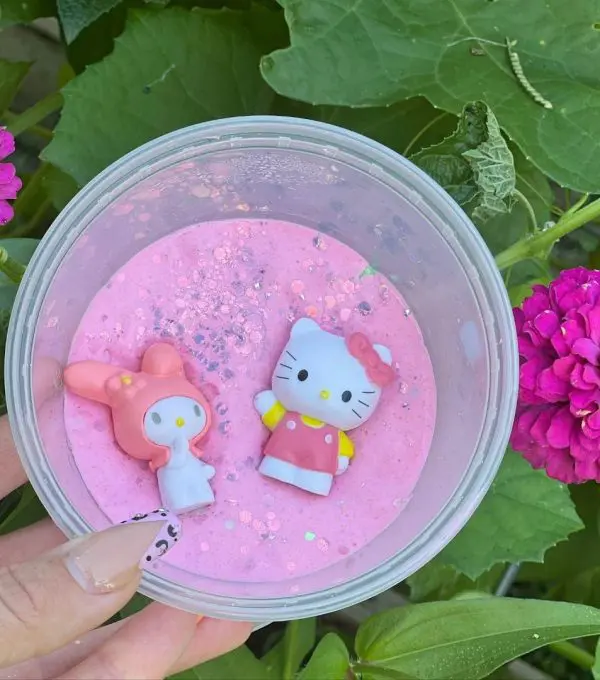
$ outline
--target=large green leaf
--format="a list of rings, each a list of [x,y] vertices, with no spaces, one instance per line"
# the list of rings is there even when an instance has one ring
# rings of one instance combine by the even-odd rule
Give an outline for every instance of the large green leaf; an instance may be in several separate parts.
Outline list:
[[[289,678],[295,675],[304,659],[314,646],[316,641],[316,619],[310,618],[300,620],[290,621],[286,626],[285,632],[282,640],[275,645],[262,659],[264,663],[275,678]]]
[[[101,62],[93,65],[66,86],[63,112],[53,140],[43,153],[45,158],[69,174],[82,186],[110,163],[137,146],[169,131],[195,123],[220,117],[267,112],[274,96],[262,80],[258,68],[260,51],[248,29],[251,12],[169,9],[137,11],[130,16],[124,33],[117,38],[114,51]]]
[[[449,565],[444,564],[438,556],[406,580],[411,590],[411,601],[416,602],[450,599],[459,593],[467,591],[492,592],[503,574],[504,565],[498,565],[481,575],[478,579],[474,580],[468,578]]]
[[[172,676],[170,676],[170,680],[233,680],[279,680],[271,676],[265,664],[258,660],[250,650],[245,645],[222,656]]]
[[[415,95],[424,95],[436,106],[457,114],[467,102],[482,98],[493,110],[501,126],[542,171],[565,186],[591,192],[600,190],[600,43],[596,29],[600,10],[597,0],[548,0],[544,2],[461,0],[399,0],[383,3],[379,0],[280,0],[290,29],[291,47],[267,55],[262,62],[263,76],[278,93],[312,103],[357,106],[384,106]],[[526,77],[554,105],[551,110],[544,108],[522,87],[511,68],[504,39],[517,40],[516,48]]]
[[[102,15],[108,12],[120,3],[122,0],[57,0],[57,7],[60,20],[67,43],[71,43],[83,29],[90,25]]]
[[[28,23],[38,18],[53,16],[56,10],[55,0],[3,0],[0,4],[0,28],[15,23]]]
[[[423,149],[410,158],[433,178],[480,224],[495,216],[510,212],[516,179],[513,157],[499,130],[496,119],[485,103],[475,102],[466,105],[460,117],[458,126],[454,133],[439,143]]]
[[[456,117],[446,112],[436,110],[425,98],[419,97],[403,101],[388,107],[362,108],[354,108],[339,106],[312,106],[302,102],[280,98],[276,101],[275,114],[307,118],[339,126],[357,132],[373,139],[404,155],[415,153],[424,147],[436,144],[452,133],[456,126]]]
[[[0,118],[10,105],[22,81],[27,74],[31,65],[29,62],[11,62],[4,60],[0,60]]]
[[[545,556],[543,564],[526,563],[521,566],[520,577],[526,581],[541,581],[567,584],[579,574],[595,568],[600,568],[600,532],[599,528],[600,506],[600,486],[593,481],[583,485],[571,486],[570,492],[578,514],[585,525],[583,529],[570,535],[568,539],[549,549]]]
[[[362,624],[356,637],[356,650],[362,664],[391,671],[386,677],[394,678],[393,671],[406,673],[422,680],[475,680],[486,677],[498,667],[533,650],[553,642],[600,634],[600,611],[587,606],[558,602],[482,597],[406,606],[375,615]]]
[[[320,641],[315,651],[307,665],[299,675],[297,680],[345,680],[348,676],[348,672],[350,665],[350,661],[348,651],[340,637],[333,633],[329,633]],[[287,676],[277,676],[280,677],[289,677]]]
[[[583,526],[572,503],[567,486],[547,477],[543,471],[535,470],[517,453],[508,450],[498,474],[490,490],[471,519],[459,534],[440,554],[439,558],[442,563],[452,566],[474,580],[495,564],[505,562],[542,561],[544,554],[548,548],[565,539]]]

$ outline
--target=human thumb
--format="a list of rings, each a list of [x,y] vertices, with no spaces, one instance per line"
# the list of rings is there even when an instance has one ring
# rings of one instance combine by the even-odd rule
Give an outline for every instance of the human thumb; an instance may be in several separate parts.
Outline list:
[[[31,561],[0,569],[0,667],[11,665],[27,659],[46,654],[68,643],[104,622],[125,605],[137,589],[143,568],[150,565],[165,554],[180,539],[181,523],[174,514],[162,509],[148,514],[140,514],[114,527],[73,540]]]

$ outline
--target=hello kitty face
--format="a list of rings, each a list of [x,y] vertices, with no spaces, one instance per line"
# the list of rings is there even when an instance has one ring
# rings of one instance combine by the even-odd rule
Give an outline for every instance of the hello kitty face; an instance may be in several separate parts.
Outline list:
[[[205,409],[196,401],[188,397],[168,397],[157,402],[148,409],[144,417],[144,431],[146,436],[151,442],[164,446],[171,446],[178,438],[183,437],[189,441],[199,435],[205,427],[207,422],[207,415]]]
[[[290,339],[277,363],[272,379],[272,389],[277,399],[285,409],[320,420],[341,430],[351,430],[366,422],[373,413],[379,401],[382,389],[370,380],[364,367],[350,352],[344,338],[322,330],[316,322],[304,318],[297,321],[292,328]],[[391,354],[388,348],[374,344],[373,348],[385,364],[391,365]]]

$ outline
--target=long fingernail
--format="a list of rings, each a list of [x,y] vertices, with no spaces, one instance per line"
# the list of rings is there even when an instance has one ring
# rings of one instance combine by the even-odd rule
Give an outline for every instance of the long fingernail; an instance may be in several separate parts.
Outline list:
[[[80,586],[89,593],[106,593],[122,588],[139,577],[141,570],[150,565],[165,554],[179,540],[181,533],[181,523],[177,516],[164,509],[159,509],[147,514],[138,514],[116,526],[104,531],[86,536],[64,545],[64,562],[67,569]]]

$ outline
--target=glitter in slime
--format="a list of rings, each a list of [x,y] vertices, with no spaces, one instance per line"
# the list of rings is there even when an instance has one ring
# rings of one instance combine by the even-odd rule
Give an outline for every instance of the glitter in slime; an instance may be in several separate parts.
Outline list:
[[[217,470],[211,483],[217,500],[208,509],[183,517],[183,539],[164,559],[175,566],[204,577],[233,582],[290,582],[290,592],[298,592],[293,579],[328,567],[364,547],[399,516],[409,499],[425,462],[434,431],[436,394],[433,370],[417,322],[392,284],[348,246],[306,227],[278,220],[238,219],[194,225],[163,238],[138,253],[117,272],[88,306],[73,340],[69,361],[92,360],[115,364],[129,370],[138,370],[144,350],[157,341],[172,342],[184,358],[188,377],[210,399],[214,419],[208,438],[203,443],[203,459]],[[398,379],[386,391],[371,420],[351,433],[355,452],[349,471],[337,478],[328,497],[317,496],[257,473],[268,434],[252,402],[256,394],[270,386],[272,370],[287,341],[293,322],[302,317],[312,318],[325,330],[345,337],[359,331],[390,349]],[[114,522],[160,504],[156,479],[145,463],[125,455],[114,441],[109,409],[68,393],[65,398],[65,423],[72,454],[87,487],[107,516]]]

